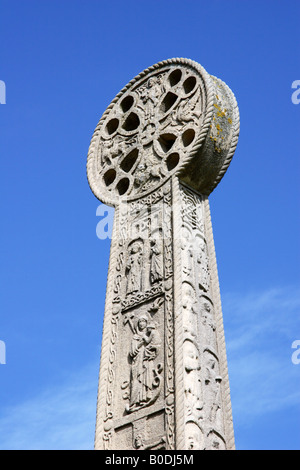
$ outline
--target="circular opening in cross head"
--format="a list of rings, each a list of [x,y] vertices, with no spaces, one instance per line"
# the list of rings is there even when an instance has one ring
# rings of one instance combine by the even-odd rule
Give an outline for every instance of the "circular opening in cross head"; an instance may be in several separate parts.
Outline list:
[[[180,80],[182,76],[182,71],[180,69],[176,69],[172,71],[169,76],[169,82],[172,87],[179,83]]]
[[[158,139],[158,141],[163,151],[166,153],[171,149],[176,139],[176,136],[172,134],[166,133],[167,134],[162,134]]]
[[[138,149],[133,149],[122,161],[120,165],[121,169],[126,172],[128,173],[133,167],[138,157]]]
[[[124,113],[128,111],[132,106],[134,102],[134,98],[130,95],[129,95],[123,99],[121,103],[121,106],[122,110]]]
[[[117,187],[117,189],[119,193],[119,195],[122,195],[126,193],[129,187],[129,179],[127,178],[123,178],[118,182]]]
[[[196,78],[193,76],[191,76],[184,81],[183,86],[184,90],[187,95],[189,93],[195,88],[196,84]]]
[[[167,158],[166,162],[168,170],[171,171],[178,165],[179,161],[179,154],[177,153],[171,153]]]
[[[116,177],[116,171],[114,169],[110,169],[104,174],[103,178],[106,186],[110,186],[112,184]]]
[[[140,121],[140,120],[137,114],[132,112],[131,112],[127,118],[126,119],[122,127],[123,127],[123,129],[127,131],[131,131],[135,130],[139,127]]]
[[[183,133],[182,137],[182,141],[184,146],[186,147],[190,145],[193,141],[195,137],[195,131],[192,129],[188,129]]]
[[[106,130],[109,135],[112,135],[117,129],[119,125],[119,120],[117,118],[113,118],[108,122],[106,126]]]
[[[175,103],[178,97],[177,95],[171,92],[168,92],[164,98],[161,104],[160,108],[163,113],[164,113],[168,112]]]

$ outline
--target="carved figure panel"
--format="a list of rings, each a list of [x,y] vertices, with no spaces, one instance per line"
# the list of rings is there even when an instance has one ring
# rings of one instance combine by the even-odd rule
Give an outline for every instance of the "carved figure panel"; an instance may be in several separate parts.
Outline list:
[[[216,329],[217,331],[216,322],[214,316],[214,309],[210,299],[202,296],[201,301],[202,306],[201,315],[201,319],[204,336],[204,342],[205,348],[207,348],[215,354],[217,354],[218,349],[217,346]]]
[[[121,383],[122,397],[125,400],[124,409],[126,413],[132,413],[151,405],[157,400],[161,393],[164,383],[164,353],[163,302],[163,298],[159,297],[152,302],[149,302],[136,309],[130,310],[123,313],[123,354],[121,358],[122,366],[119,374],[124,378]]]
[[[197,336],[197,308],[198,304],[195,290],[193,286],[188,282],[184,281],[182,284],[182,317],[184,332],[188,333],[193,336]]]
[[[203,418],[203,398],[201,378],[201,369],[200,356],[198,348],[194,341],[187,339],[183,343],[184,363],[184,381],[185,403],[185,412],[187,421],[194,421],[199,424]]]
[[[150,280],[151,284],[155,284],[154,283],[162,280],[163,278],[163,244],[161,239],[160,237],[158,238],[154,238],[150,240],[151,249],[150,260]]]
[[[217,358],[214,354],[207,350],[204,353],[204,359],[203,363],[204,371],[204,380],[205,410],[207,423],[210,423],[210,427],[215,430],[222,434],[224,433],[223,424],[223,417],[221,391],[222,378],[219,371],[219,362]]]
[[[140,238],[130,243],[128,247],[128,260],[126,266],[125,272],[126,280],[126,294],[131,294],[143,291],[143,279],[142,275],[144,266],[144,257],[143,259],[144,251],[143,242]]]

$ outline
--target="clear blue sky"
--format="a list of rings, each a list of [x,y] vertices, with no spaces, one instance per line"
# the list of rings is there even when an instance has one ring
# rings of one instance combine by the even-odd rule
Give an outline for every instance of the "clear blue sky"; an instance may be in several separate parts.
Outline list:
[[[88,449],[93,447],[98,370],[110,241],[97,239],[96,226],[100,219],[95,213],[99,204],[88,187],[85,169],[88,146],[95,127],[106,107],[123,86],[139,72],[158,61],[173,57],[186,57],[197,61],[210,73],[224,80],[235,93],[240,108],[241,130],[238,147],[227,174],[210,198],[224,316],[236,443],[238,449],[300,449],[300,366],[292,363],[292,342],[300,340],[299,243],[299,138],[300,106],[292,103],[292,82],[300,79],[299,56],[299,32],[300,2],[288,0],[147,0],[106,1],[96,0],[0,0],[0,79],[6,83],[6,105],[0,105],[1,220],[0,307],[0,340],[6,344],[6,364],[0,364],[0,449]]]

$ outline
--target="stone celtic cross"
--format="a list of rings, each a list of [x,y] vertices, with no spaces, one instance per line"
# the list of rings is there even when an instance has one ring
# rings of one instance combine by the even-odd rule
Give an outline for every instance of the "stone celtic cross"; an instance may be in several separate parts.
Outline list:
[[[103,330],[95,441],[95,449],[179,450],[190,449],[234,449],[234,439],[221,303],[208,197],[226,172],[236,148],[239,130],[239,112],[234,95],[224,82],[210,75],[196,62],[182,58],[163,61],[145,70],[127,84],[110,104],[97,125],[90,146],[87,164],[88,179],[92,192],[102,202],[115,207],[115,214],[108,277]]]

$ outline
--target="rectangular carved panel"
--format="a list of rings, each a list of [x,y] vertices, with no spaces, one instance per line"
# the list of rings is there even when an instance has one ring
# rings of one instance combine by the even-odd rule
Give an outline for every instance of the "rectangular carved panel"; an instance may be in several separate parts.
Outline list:
[[[126,449],[164,448],[173,449],[175,445],[174,410],[173,303],[173,270],[172,239],[171,186],[169,181],[155,193],[120,207],[116,219],[114,249],[113,282],[111,288],[111,297],[107,302],[105,315],[110,317],[109,352],[107,358],[106,377],[100,377],[99,393],[106,389],[104,421],[99,425],[97,438],[101,448],[114,449],[124,445]],[[149,421],[160,423],[154,428],[149,425]],[[102,443],[98,438],[102,432]]]

